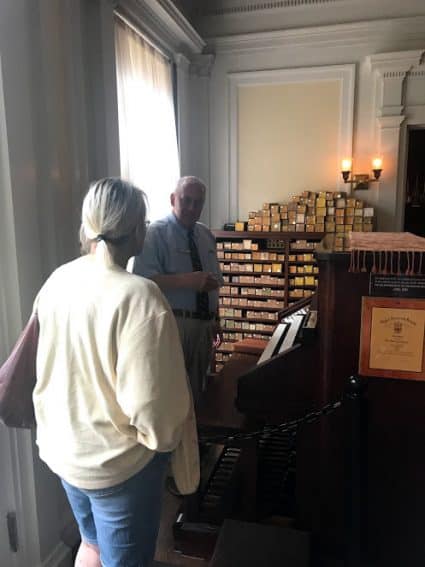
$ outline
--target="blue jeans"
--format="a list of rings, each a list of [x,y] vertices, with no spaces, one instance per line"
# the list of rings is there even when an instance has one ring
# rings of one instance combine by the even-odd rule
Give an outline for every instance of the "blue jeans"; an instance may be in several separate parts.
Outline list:
[[[157,453],[149,463],[138,473],[126,481],[115,486],[103,489],[93,490],[79,489],[62,480],[63,485],[79,528],[83,541],[99,546],[100,556],[103,567],[149,567],[153,559],[159,526],[163,485],[169,459],[169,453]]]

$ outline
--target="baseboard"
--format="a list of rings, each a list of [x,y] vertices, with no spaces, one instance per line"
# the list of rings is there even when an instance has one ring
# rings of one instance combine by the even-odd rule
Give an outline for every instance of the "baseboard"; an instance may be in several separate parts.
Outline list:
[[[72,567],[73,563],[71,549],[61,541],[58,544],[49,555],[42,563],[42,567]]]

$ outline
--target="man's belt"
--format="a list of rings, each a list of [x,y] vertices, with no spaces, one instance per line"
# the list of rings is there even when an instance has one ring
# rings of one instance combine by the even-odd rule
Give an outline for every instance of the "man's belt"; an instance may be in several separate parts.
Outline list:
[[[173,312],[176,317],[196,319],[205,320],[211,320],[215,318],[216,314],[212,312],[201,313],[194,311],[187,310],[181,309],[173,309]]]

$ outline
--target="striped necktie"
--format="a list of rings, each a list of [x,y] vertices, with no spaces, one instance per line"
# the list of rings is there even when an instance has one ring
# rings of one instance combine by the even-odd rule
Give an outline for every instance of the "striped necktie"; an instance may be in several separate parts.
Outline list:
[[[194,238],[194,232],[193,228],[188,231],[188,242],[191,259],[192,263],[192,267],[193,271],[203,271],[202,265],[197,247]],[[209,299],[208,292],[202,291],[204,292],[196,292],[196,310],[201,316],[205,316],[209,314]]]

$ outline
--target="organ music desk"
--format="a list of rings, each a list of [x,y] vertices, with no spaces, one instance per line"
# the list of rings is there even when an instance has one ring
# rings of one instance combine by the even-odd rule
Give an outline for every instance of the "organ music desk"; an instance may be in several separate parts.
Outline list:
[[[291,455],[290,439],[274,439],[278,455],[268,454],[266,441],[217,447],[218,460],[209,469],[211,482],[205,478],[194,507],[187,506],[187,514],[179,517],[174,533],[177,547],[187,553],[210,554],[214,538],[224,518],[266,522],[275,512],[269,500],[284,498],[284,514],[293,517],[293,526],[311,533],[316,556],[322,558],[345,558],[348,543],[347,520],[347,452],[350,448],[349,425],[344,407],[316,422],[301,426],[296,437],[296,454],[294,462],[287,462]],[[350,252],[336,248],[333,235],[328,235],[315,252],[321,275],[314,305],[302,305],[303,310],[317,310],[317,333],[304,341],[295,333],[292,347],[257,364],[261,354],[236,352],[220,374],[212,379],[197,416],[201,432],[216,433],[256,430],[265,424],[277,424],[302,415],[342,397],[349,376],[357,373],[360,337],[361,299],[369,294],[369,272],[349,272]],[[425,384],[420,382],[368,378],[367,383],[366,410],[366,431],[362,439],[363,459],[363,495],[362,522],[369,565],[380,567],[419,567],[425,560],[425,448]],[[268,494],[263,484],[274,486],[273,470],[282,475],[289,466],[292,471],[291,497]],[[260,461],[263,457],[269,461],[270,475]],[[294,317],[294,312],[283,311],[282,317]],[[216,487],[217,493],[208,493],[209,487]],[[191,532],[190,523],[196,528]]]

